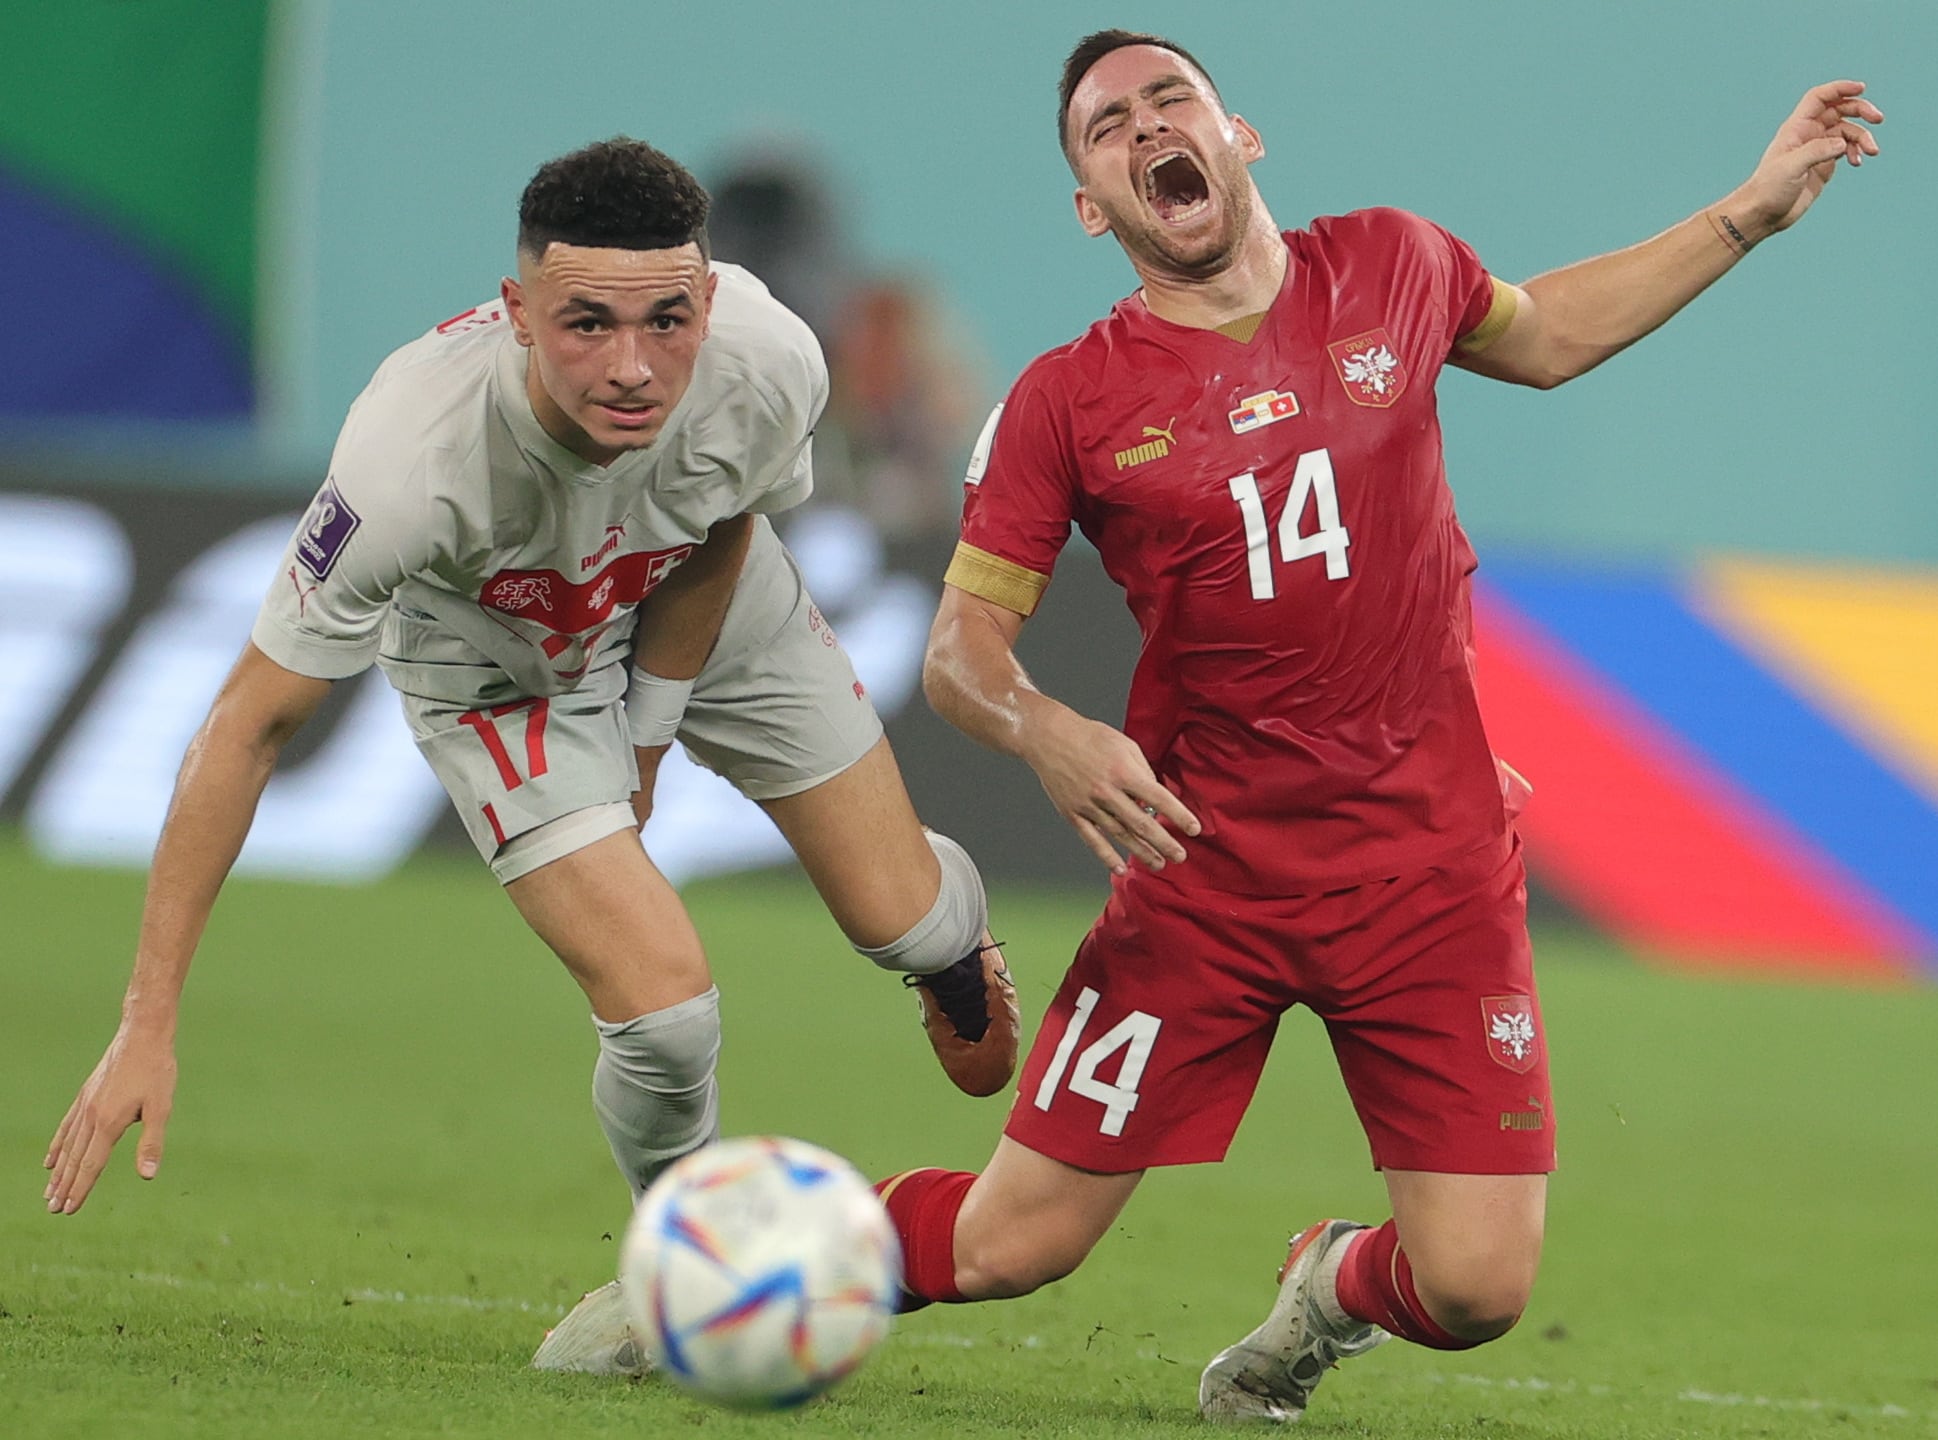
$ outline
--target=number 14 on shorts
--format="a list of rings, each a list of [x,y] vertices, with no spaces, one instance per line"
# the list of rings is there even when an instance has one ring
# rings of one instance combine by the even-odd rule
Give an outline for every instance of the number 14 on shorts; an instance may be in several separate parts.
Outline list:
[[[1127,1119],[1138,1103],[1138,1088],[1162,1023],[1158,1017],[1134,1010],[1076,1055],[1073,1068],[1072,1057],[1100,997],[1095,989],[1085,986],[1079,993],[1067,1027],[1037,1087],[1033,1103],[1037,1109],[1048,1111],[1067,1070],[1069,1092],[1105,1106],[1099,1125],[1102,1135],[1121,1136]],[[1124,1051],[1114,1084],[1101,1079],[1096,1071],[1119,1050]]]

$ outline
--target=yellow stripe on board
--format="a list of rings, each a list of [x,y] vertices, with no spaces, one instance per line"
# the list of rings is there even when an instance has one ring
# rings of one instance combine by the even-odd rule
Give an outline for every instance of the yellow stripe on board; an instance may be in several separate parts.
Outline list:
[[[1874,741],[1884,762],[1938,801],[1938,572],[1866,570],[1731,559],[1704,565],[1697,585],[1711,616],[1763,655],[1856,736]]]

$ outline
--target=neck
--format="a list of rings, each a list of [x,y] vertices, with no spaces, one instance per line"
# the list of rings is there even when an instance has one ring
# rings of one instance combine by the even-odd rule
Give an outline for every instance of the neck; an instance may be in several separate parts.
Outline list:
[[[1143,302],[1152,313],[1175,324],[1208,330],[1269,309],[1283,284],[1288,262],[1288,250],[1264,204],[1255,203],[1252,220],[1227,267],[1208,277],[1185,277],[1132,262],[1142,283]]]

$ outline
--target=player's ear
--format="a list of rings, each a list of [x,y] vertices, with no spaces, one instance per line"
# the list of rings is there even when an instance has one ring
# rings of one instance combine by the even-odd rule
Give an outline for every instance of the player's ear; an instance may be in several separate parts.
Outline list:
[[[703,291],[703,299],[701,319],[701,337],[703,341],[710,333],[711,310],[717,289],[719,277],[718,272],[713,270],[709,266]]]
[[[1240,116],[1233,113],[1229,119],[1234,132],[1238,139],[1241,156],[1248,165],[1264,157],[1266,150],[1264,142],[1259,132]]]
[[[1108,218],[1089,196],[1084,188],[1080,187],[1074,192],[1074,202],[1079,220],[1086,233],[1093,238],[1102,236],[1109,231]]]
[[[514,277],[506,276],[501,279],[501,296],[517,343],[529,348],[532,342],[521,285]]]

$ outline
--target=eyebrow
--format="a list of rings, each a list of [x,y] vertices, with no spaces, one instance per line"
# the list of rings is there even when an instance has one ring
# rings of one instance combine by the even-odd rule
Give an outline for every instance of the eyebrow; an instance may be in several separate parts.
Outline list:
[[[576,311],[603,318],[614,315],[611,307],[601,302],[584,297],[574,295],[567,298],[559,307],[559,313],[564,314]],[[680,308],[693,309],[694,301],[690,295],[683,291],[676,294],[664,297],[652,305],[648,312],[648,319]]]
[[[1178,87],[1193,88],[1190,79],[1182,74],[1174,73],[1148,82],[1136,93],[1142,98],[1151,99],[1166,90]],[[1084,128],[1084,134],[1087,139],[1104,120],[1128,113],[1130,105],[1128,100],[1120,98],[1108,102],[1091,115]]]

